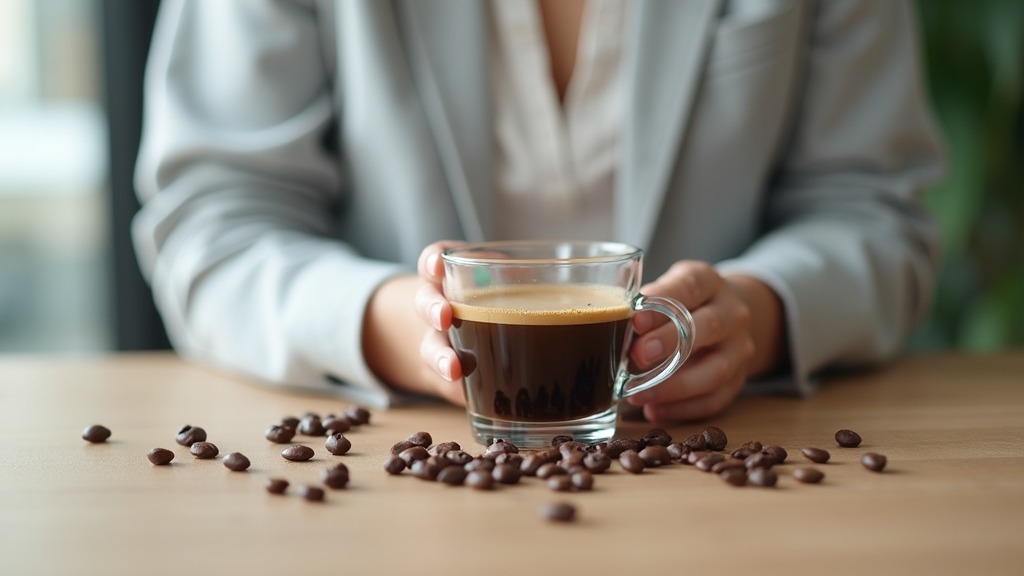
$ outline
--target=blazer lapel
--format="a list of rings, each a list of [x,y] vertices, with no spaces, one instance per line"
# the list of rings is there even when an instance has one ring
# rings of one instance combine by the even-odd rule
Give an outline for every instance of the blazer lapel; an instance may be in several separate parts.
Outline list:
[[[467,240],[482,241],[490,236],[494,218],[493,179],[493,121],[490,88],[488,31],[489,27],[487,7],[484,1],[466,2],[462,0],[396,0],[396,13],[408,42],[406,47],[413,76],[437,145],[461,224]]]
[[[706,58],[714,23],[719,11],[719,0],[650,0],[638,4],[633,24],[626,83],[628,87],[626,121],[623,145],[622,168],[616,184],[615,209],[616,237],[647,250],[657,222],[661,206],[674,169]]]

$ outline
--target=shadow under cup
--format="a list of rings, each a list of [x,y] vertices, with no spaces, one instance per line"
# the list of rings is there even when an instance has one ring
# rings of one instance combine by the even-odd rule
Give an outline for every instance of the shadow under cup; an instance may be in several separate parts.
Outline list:
[[[630,246],[616,243],[580,242],[498,242],[464,246],[445,252],[445,294],[455,313],[449,338],[461,361],[470,423],[476,441],[486,444],[490,438],[503,438],[521,447],[549,446],[554,435],[568,435],[583,443],[607,441],[615,434],[617,400],[642,386],[653,385],[671,373],[686,358],[677,356],[665,375],[666,363],[637,378],[624,368],[633,332],[630,320],[636,311],[644,309],[644,297],[639,292],[642,252]],[[693,325],[683,339],[688,344]]]

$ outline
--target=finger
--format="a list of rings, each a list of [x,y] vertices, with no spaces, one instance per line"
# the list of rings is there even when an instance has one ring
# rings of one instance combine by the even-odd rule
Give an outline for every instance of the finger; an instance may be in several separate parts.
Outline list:
[[[418,316],[437,331],[446,331],[451,325],[453,314],[451,306],[437,285],[432,283],[422,283],[415,293],[414,306]]]
[[[739,373],[745,373],[747,364],[753,356],[754,348],[753,342],[748,334],[727,341],[687,363],[665,382],[628,398],[629,402],[634,405],[676,402],[712,393],[730,381]]]
[[[675,299],[692,312],[712,299],[722,288],[724,281],[709,263],[698,261],[679,261],[672,265],[668,271],[653,282],[641,287],[641,293],[650,296],[661,296]],[[657,313],[642,312],[634,316],[634,327],[638,333],[642,334],[667,322],[667,317]]]
[[[422,359],[435,375],[449,382],[458,382],[462,377],[462,368],[461,363],[456,353],[451,347],[447,337],[443,332],[427,331],[422,339],[420,347],[420,354]]]
[[[422,250],[417,262],[417,271],[420,276],[425,279],[432,282],[440,283],[443,276],[444,269],[440,256],[442,252],[466,243],[462,241],[458,241],[446,240],[433,243]]]
[[[735,333],[746,330],[749,324],[750,313],[748,308],[735,294],[728,290],[721,290],[715,298],[705,305],[692,312],[695,327],[694,352],[719,344]],[[676,350],[678,342],[678,332],[673,323],[665,323],[634,340],[630,352],[630,358],[643,370],[649,369],[666,358]]]
[[[708,418],[720,414],[732,402],[742,389],[746,380],[745,375],[739,375],[731,380],[724,386],[711,393],[682,401],[663,404],[649,404],[644,407],[644,415],[647,420],[653,423],[667,423]]]

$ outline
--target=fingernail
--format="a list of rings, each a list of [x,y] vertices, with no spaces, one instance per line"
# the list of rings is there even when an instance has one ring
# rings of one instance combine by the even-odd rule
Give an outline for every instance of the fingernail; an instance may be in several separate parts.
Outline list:
[[[438,330],[442,330],[441,325],[441,302],[432,304],[429,312],[429,316],[432,324],[434,328]]]
[[[649,361],[657,360],[663,352],[664,349],[662,343],[657,338],[653,338],[644,343],[644,352],[645,358]]]
[[[435,271],[437,267],[439,256],[438,254],[432,254],[428,256],[426,263],[426,269],[428,273],[432,276],[437,276]]]
[[[438,361],[438,369],[442,376],[446,379],[450,381],[451,379],[450,370],[450,366],[451,362],[448,356],[442,356]]]

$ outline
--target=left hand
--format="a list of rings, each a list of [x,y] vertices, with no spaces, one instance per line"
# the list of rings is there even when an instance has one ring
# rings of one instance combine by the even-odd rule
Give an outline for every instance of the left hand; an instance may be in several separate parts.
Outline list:
[[[781,304],[768,287],[754,279],[741,277],[722,278],[709,263],[695,261],[679,261],[655,281],[641,288],[642,294],[675,298],[691,312],[695,325],[695,339],[690,357],[684,365],[666,381],[627,400],[632,404],[644,407],[644,416],[651,422],[667,422],[706,418],[723,411],[739,393],[751,373],[774,365],[777,358],[765,357],[784,349],[784,343],[770,341],[785,337],[778,324],[766,330],[754,329],[754,324],[763,325],[765,321],[781,324]],[[663,314],[642,311],[635,316],[633,322],[636,335],[629,356],[640,370],[647,370],[664,360],[676,346],[676,329]],[[763,295],[764,290],[770,294],[767,301],[777,309],[765,311],[765,316],[752,323],[752,310],[747,297]],[[763,333],[760,349],[755,340],[755,333]]]

